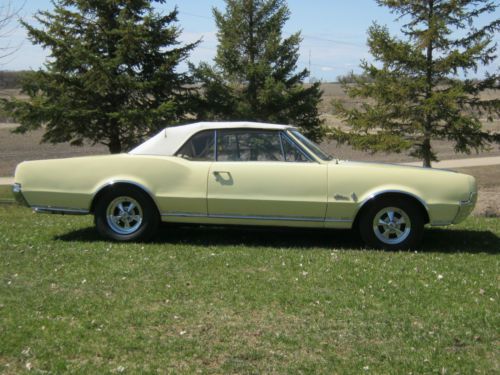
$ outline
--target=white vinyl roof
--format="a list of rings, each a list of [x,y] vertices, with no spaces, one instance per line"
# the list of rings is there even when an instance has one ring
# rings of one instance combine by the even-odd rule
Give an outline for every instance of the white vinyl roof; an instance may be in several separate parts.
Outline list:
[[[294,126],[286,125],[281,125],[252,122],[200,122],[191,124],[166,128],[159,133],[129,152],[129,154],[138,155],[148,155],[171,156],[193,135],[203,130],[220,129],[243,129],[241,128],[274,130],[285,129],[290,129]]]

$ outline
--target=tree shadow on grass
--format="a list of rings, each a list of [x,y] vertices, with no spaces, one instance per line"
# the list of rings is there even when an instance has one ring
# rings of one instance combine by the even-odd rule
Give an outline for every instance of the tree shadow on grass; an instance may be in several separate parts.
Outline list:
[[[159,244],[206,246],[233,246],[240,245],[252,247],[301,248],[310,249],[314,248],[339,249],[364,249],[364,245],[356,232],[352,230],[335,230],[291,228],[251,227],[228,226],[162,225],[161,229],[150,243]],[[456,253],[460,252],[500,254],[500,238],[490,231],[438,229],[432,228],[425,231],[422,243],[416,250],[424,252]],[[92,226],[54,237],[57,240],[75,242],[97,242],[104,241]]]

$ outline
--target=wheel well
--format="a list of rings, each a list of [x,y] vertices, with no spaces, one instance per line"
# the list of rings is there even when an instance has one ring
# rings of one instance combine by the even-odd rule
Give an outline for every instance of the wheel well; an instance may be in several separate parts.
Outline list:
[[[424,223],[426,224],[430,222],[428,212],[423,202],[411,195],[405,193],[393,192],[388,192],[377,195],[371,198],[364,203],[357,213],[352,227],[357,227],[360,218],[367,209],[376,201],[382,199],[404,199],[413,203],[417,207],[419,208],[421,212],[424,219]]]
[[[101,188],[94,196],[91,204],[90,211],[92,213],[94,213],[97,202],[107,193],[115,189],[124,187],[130,189],[142,192],[148,197],[153,204],[159,215],[159,209],[156,202],[149,191],[139,186],[132,183],[122,182],[119,183],[115,183],[109,184]]]

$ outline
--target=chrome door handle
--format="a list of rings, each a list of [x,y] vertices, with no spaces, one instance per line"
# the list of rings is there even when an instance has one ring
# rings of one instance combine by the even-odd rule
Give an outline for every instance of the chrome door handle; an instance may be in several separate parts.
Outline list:
[[[230,175],[230,172],[226,171],[213,171],[214,176],[215,175],[226,174]]]

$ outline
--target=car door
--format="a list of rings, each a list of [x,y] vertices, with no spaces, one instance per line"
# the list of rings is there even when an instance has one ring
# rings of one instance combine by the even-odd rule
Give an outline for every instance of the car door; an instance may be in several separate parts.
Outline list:
[[[216,161],[211,165],[208,177],[208,189],[207,193],[209,217],[213,218],[285,221],[309,221],[321,223],[325,217],[327,194],[327,169],[325,164],[318,163],[308,156],[289,138],[283,132],[257,129],[229,129],[217,131]]]
[[[214,144],[215,138],[215,134],[214,130],[204,130],[193,135],[175,154],[178,158],[175,159],[169,158],[169,163],[165,166],[168,168],[163,175],[164,182],[157,193],[157,197],[161,210],[161,215],[168,218],[177,217],[185,217],[190,218],[207,216],[207,202],[206,198],[207,190],[207,177],[209,172],[210,166],[215,159],[215,149]]]

